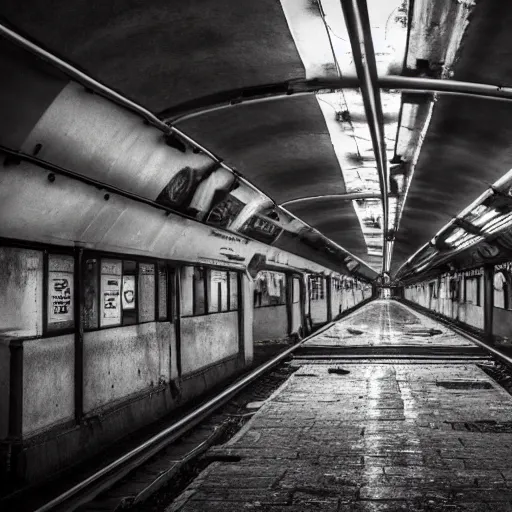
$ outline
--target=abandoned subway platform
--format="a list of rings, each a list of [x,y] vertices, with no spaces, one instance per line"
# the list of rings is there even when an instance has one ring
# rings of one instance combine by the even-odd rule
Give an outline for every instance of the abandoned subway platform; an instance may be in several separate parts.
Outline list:
[[[120,510],[182,512],[197,510],[474,511],[511,509],[512,341],[512,3],[501,0],[192,0],[110,0],[1,0],[0,5],[0,425],[0,510],[23,512]]]
[[[462,356],[427,360],[432,348],[440,346],[466,348],[470,341],[397,302],[377,301],[367,305],[304,344],[304,348],[334,346],[357,348],[370,345],[386,347],[402,345],[409,357],[381,359],[361,356],[359,360],[345,359],[338,353],[334,359],[293,359],[291,364],[298,369],[259,409],[250,421],[232,440],[212,450],[226,459],[210,464],[168,510],[198,511],[259,510],[391,511],[464,510],[484,511],[511,510],[512,432],[512,396],[483,371],[478,364],[487,364],[485,352],[481,348],[467,360]],[[419,335],[433,327],[440,333],[426,338]]]

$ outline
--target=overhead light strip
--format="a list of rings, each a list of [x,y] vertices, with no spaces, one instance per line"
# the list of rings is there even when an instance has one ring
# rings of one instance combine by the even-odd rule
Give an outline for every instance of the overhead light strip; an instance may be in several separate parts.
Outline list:
[[[496,194],[502,193],[501,189],[509,184],[512,180],[512,168],[494,183],[490,186],[476,199],[456,216],[452,219],[434,236],[432,240],[426,243],[419,249],[401,265],[396,274],[398,277],[406,265],[411,265],[414,260],[417,256],[431,245],[449,229],[455,226],[458,220],[462,219],[468,215],[485,201]],[[512,225],[512,214],[508,214],[497,219],[493,219],[490,231],[485,226],[481,226],[482,231],[486,234],[491,235],[503,230],[509,226],[508,219]],[[466,248],[486,238],[476,235],[472,241],[463,247]],[[456,253],[460,252],[462,248],[458,247],[446,256],[452,256]],[[444,257],[443,261],[447,260]]]

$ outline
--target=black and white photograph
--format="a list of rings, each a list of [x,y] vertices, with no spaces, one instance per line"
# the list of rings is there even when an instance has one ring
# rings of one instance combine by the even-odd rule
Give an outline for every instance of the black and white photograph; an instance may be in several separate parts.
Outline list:
[[[0,512],[512,512],[512,1],[499,0],[0,0]]]

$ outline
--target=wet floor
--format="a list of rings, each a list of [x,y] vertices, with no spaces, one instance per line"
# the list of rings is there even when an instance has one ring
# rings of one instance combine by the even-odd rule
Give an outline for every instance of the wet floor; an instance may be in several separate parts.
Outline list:
[[[409,360],[369,361],[338,358],[334,361],[294,360],[292,365],[299,368],[260,408],[246,426],[228,443],[210,450],[207,455],[212,462],[173,504],[168,505],[165,512],[222,512],[248,510],[275,512],[323,511],[328,512],[485,512],[512,511],[512,397],[472,361],[440,360],[428,363]],[[439,329],[442,336],[450,336],[452,343],[466,343],[465,339],[445,332],[444,328],[397,303],[380,300],[336,325],[332,331],[345,334],[347,327],[358,328],[380,341],[398,343],[408,329]]]
[[[398,302],[390,300],[377,300],[371,302],[311,340],[303,346],[406,346],[412,345],[439,346],[472,346],[471,342],[461,336],[454,333],[437,322],[418,313]]]
[[[310,364],[302,366],[262,407],[238,435],[225,445],[212,450],[209,455],[214,462],[193,482],[169,511],[196,512],[221,512],[247,510],[280,512],[289,511],[375,512],[408,511],[417,512],[512,511],[512,398],[474,364],[394,364],[345,364],[345,375],[330,373],[328,365]]]

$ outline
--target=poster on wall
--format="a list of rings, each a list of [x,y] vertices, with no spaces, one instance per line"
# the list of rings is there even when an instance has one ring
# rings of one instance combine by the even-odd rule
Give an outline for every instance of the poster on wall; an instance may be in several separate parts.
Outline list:
[[[119,323],[121,318],[120,305],[120,284],[118,276],[102,276],[102,282],[103,295],[102,300],[103,318],[115,320]]]
[[[122,308],[125,310],[131,310],[135,309],[135,275],[127,275],[122,277]]]
[[[73,273],[54,271],[49,273],[49,316],[48,320],[52,323],[73,321]]]

